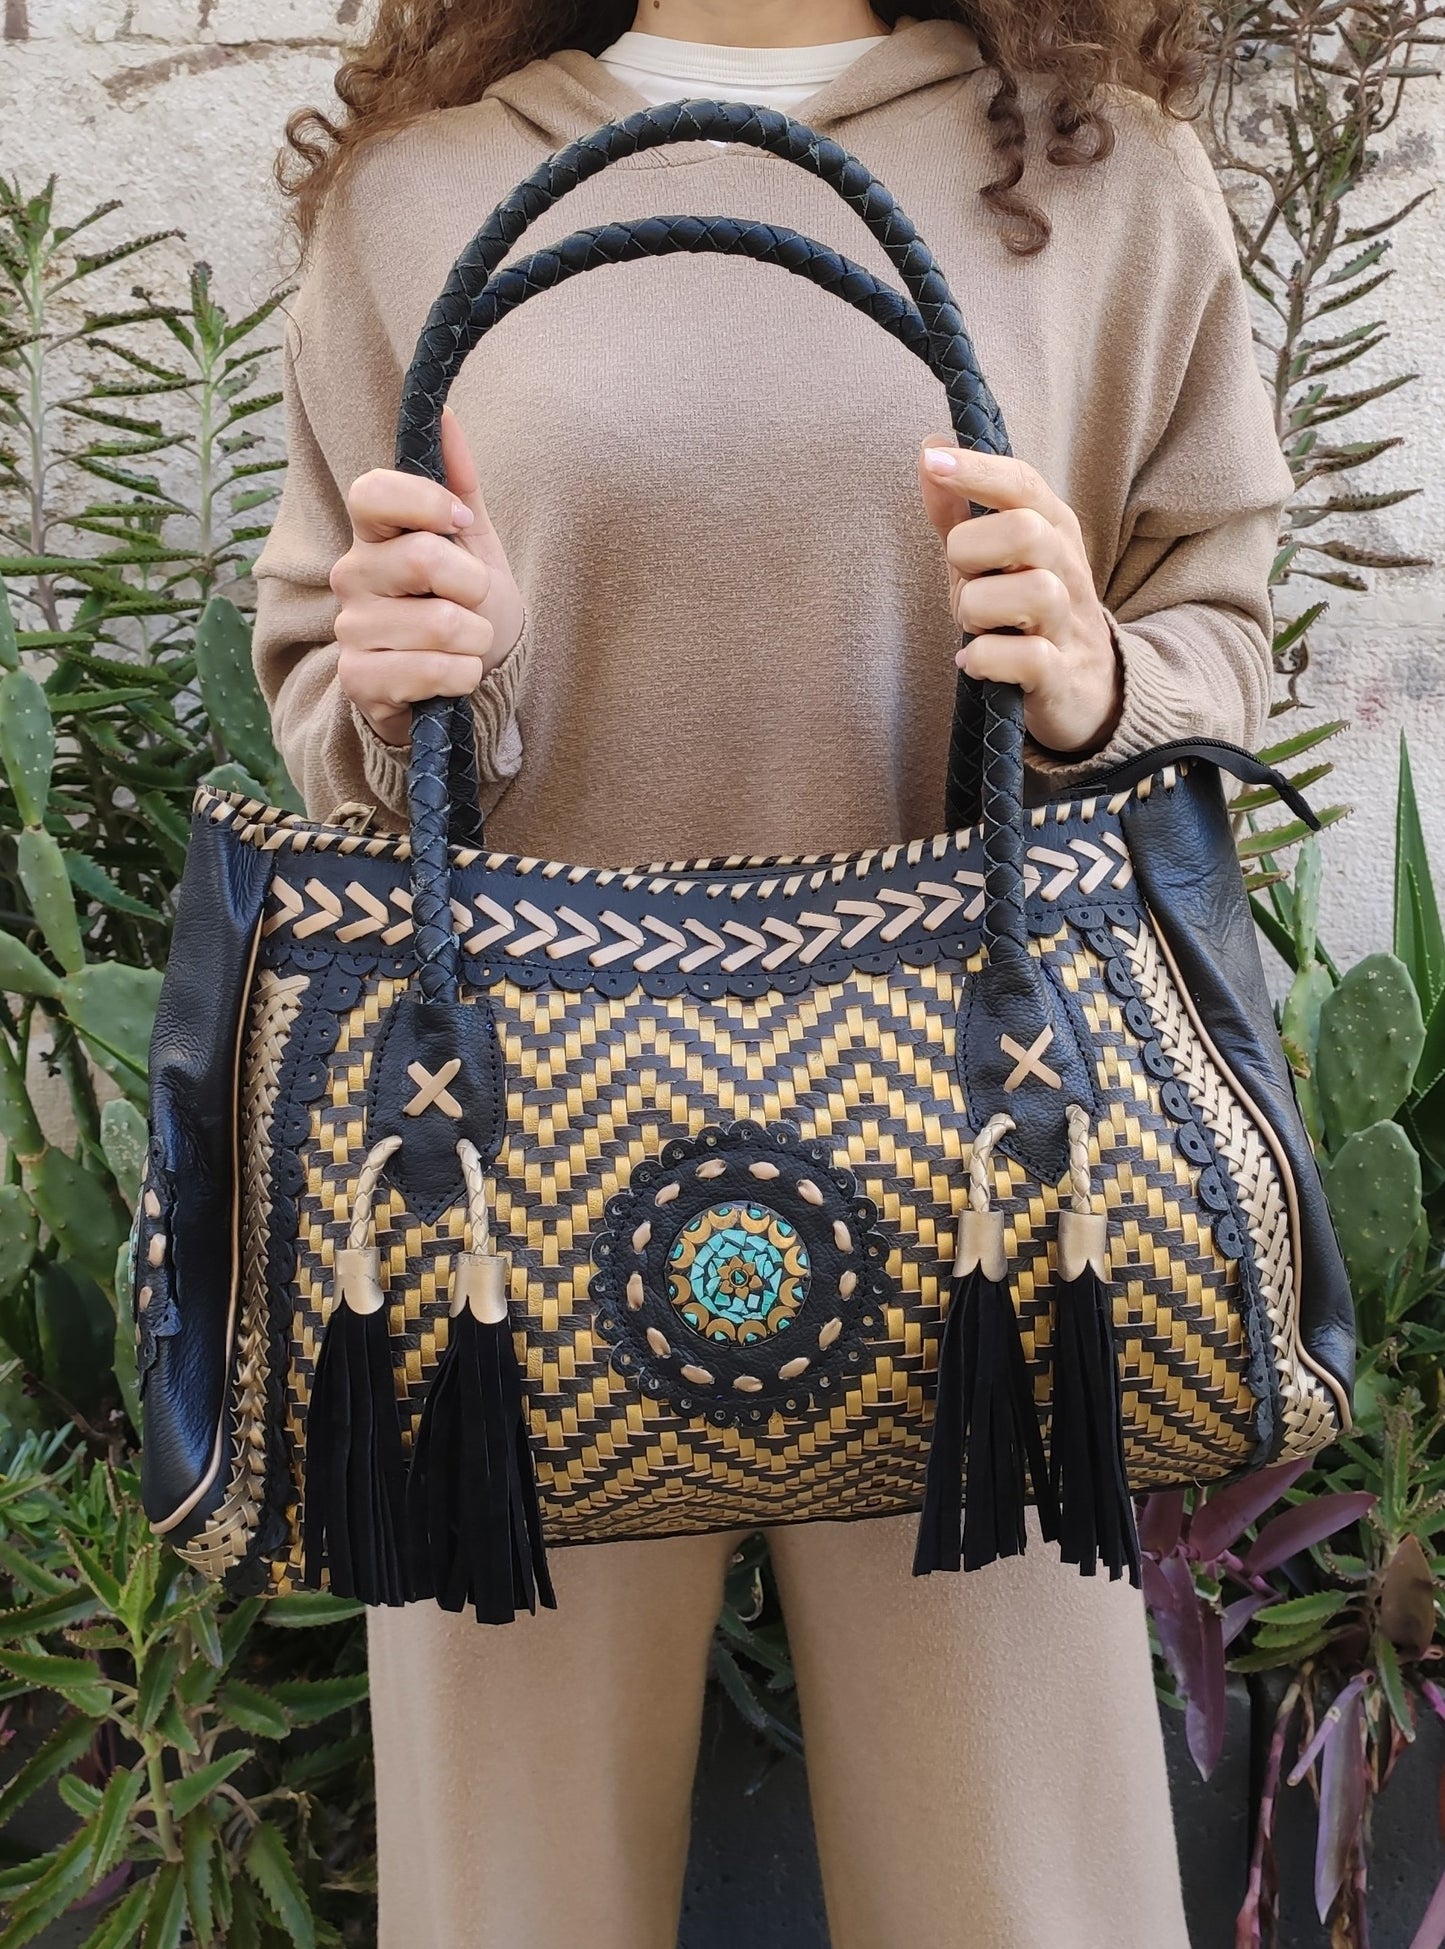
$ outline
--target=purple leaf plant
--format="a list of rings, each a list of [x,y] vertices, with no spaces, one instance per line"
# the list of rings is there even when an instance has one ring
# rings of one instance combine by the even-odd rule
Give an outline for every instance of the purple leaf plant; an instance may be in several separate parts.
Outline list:
[[[1377,1782],[1372,1765],[1372,1725],[1380,1710],[1380,1685],[1374,1668],[1356,1669],[1338,1689],[1328,1708],[1315,1719],[1316,1678],[1307,1660],[1327,1642],[1370,1641],[1356,1626],[1351,1593],[1316,1588],[1317,1579],[1278,1576],[1310,1550],[1368,1515],[1379,1499],[1369,1492],[1319,1493],[1269,1516],[1270,1509],[1310,1470],[1311,1462],[1302,1460],[1261,1469],[1192,1501],[1184,1491],[1155,1492],[1138,1511],[1145,1591],[1162,1655],[1184,1702],[1188,1748],[1202,1776],[1208,1778],[1220,1760],[1225,1735],[1227,1658],[1254,1619],[1280,1634],[1246,1661],[1256,1669],[1293,1668],[1277,1710],[1266,1757],[1245,1898],[1237,1918],[1235,1949],[1260,1949],[1275,1938],[1278,1899],[1272,1837],[1289,1741],[1303,1710],[1298,1757],[1286,1777],[1293,1786],[1316,1774],[1319,1805],[1314,1897],[1322,1921],[1334,1915],[1352,1949],[1367,1949],[1365,1825]],[[1412,1949],[1445,1949],[1445,1885],[1443,1880]],[[1429,1701],[1445,1719],[1445,1694]]]

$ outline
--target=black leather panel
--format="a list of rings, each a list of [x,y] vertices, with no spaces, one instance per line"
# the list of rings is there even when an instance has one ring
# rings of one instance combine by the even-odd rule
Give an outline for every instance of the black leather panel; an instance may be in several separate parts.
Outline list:
[[[1308,1136],[1298,1112],[1291,1075],[1279,1039],[1217,770],[1196,764],[1174,789],[1131,801],[1122,813],[1138,886],[1221,1056],[1271,1125],[1288,1160],[1299,1200],[1302,1238],[1302,1341],[1309,1354],[1348,1390],[1354,1377],[1355,1319],[1347,1277]]]
[[[1002,953],[997,946],[981,970],[965,984],[956,1035],[956,1062],[972,1129],[976,1131],[998,1113],[1011,1117],[1015,1128],[1000,1139],[998,1149],[1017,1159],[1040,1182],[1055,1184],[1068,1166],[1067,1108],[1075,1104],[1094,1115],[1098,1103],[1091,1063],[1082,1054],[1090,1045],[1086,1024],[1035,960]]]
[[[501,1052],[490,1005],[484,998],[471,1003],[428,1002],[409,989],[395,1001],[379,1026],[368,1103],[368,1146],[393,1135],[403,1140],[384,1172],[403,1194],[410,1210],[429,1224],[463,1195],[464,1185],[456,1145],[464,1137],[476,1147],[484,1165],[494,1160],[505,1129],[505,1081]]]
[[[176,928],[150,1047],[152,1141],[163,1169],[170,1207],[161,1211],[179,1315],[178,1329],[158,1341],[145,1392],[141,1478],[142,1504],[151,1520],[164,1520],[192,1493],[211,1463],[230,1372],[225,1343],[233,1274],[233,1210],[237,1169],[234,1089],[237,1034],[249,978],[251,955],[275,856],[241,844],[201,817],[193,822],[189,855],[179,894]],[[172,1537],[191,1534],[225,1490],[224,1466],[215,1485]]]

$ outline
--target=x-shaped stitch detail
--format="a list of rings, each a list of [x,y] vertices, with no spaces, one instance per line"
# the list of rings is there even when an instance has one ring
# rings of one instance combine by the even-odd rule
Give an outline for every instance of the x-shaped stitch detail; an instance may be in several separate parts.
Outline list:
[[[1012,1093],[1028,1076],[1035,1076],[1052,1089],[1060,1089],[1062,1080],[1059,1074],[1040,1059],[1055,1037],[1053,1025],[1046,1025],[1027,1050],[1018,1041],[1008,1034],[1001,1035],[1000,1048],[1005,1055],[1015,1058],[1015,1065],[1003,1085],[1004,1093]]]
[[[419,1060],[408,1064],[408,1075],[417,1086],[416,1094],[404,1107],[404,1114],[417,1117],[434,1104],[449,1118],[456,1119],[462,1116],[462,1106],[447,1087],[461,1070],[461,1058],[454,1057],[444,1064],[433,1075]]]

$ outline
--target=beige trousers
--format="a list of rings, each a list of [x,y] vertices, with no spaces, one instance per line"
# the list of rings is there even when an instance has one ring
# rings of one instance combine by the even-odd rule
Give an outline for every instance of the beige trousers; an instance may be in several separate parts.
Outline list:
[[[1036,1540],[1025,1558],[967,1575],[912,1578],[913,1517],[777,1529],[769,1534],[796,1667],[832,1949],[1189,1949],[1141,1601],[1127,1586],[1080,1578]],[[495,1629],[421,1605],[369,1614],[380,1831],[380,1949],[675,1949],[708,1650],[726,1564],[739,1535],[568,1548],[551,1555],[559,1609]]]

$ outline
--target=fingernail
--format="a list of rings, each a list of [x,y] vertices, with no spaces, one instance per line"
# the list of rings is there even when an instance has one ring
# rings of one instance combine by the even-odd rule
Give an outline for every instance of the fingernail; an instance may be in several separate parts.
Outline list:
[[[452,507],[452,520],[455,528],[464,528],[473,524],[475,517],[473,511],[460,501],[454,501]]]
[[[952,476],[957,471],[958,458],[955,450],[944,447],[929,447],[924,450],[924,465],[929,472],[939,477]]]

